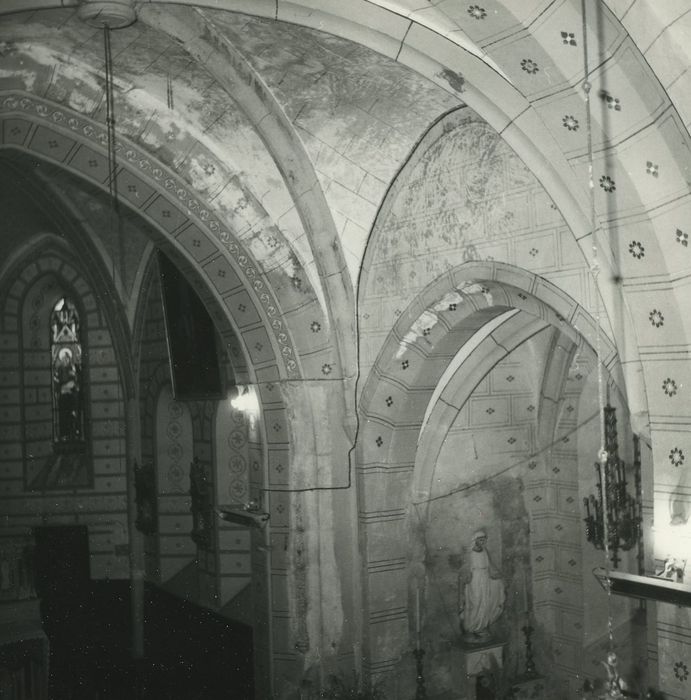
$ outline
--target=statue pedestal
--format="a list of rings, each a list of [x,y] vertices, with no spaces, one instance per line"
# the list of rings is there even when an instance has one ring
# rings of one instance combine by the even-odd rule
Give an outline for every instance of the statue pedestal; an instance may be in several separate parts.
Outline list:
[[[491,671],[503,668],[503,652],[506,642],[488,641],[487,643],[473,644],[463,643],[462,648],[464,655],[464,666],[468,691],[467,696],[468,700],[476,700],[477,694],[477,681],[479,676]]]
[[[532,677],[526,677],[517,679],[511,686],[512,696],[516,700],[529,700],[533,698],[543,697],[545,690],[545,679],[537,675]]]

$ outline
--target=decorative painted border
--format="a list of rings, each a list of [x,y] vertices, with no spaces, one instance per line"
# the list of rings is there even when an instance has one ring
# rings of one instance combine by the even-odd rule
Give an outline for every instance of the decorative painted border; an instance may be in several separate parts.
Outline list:
[[[188,220],[207,232],[210,238],[219,242],[231,256],[235,267],[243,273],[246,282],[245,286],[252,289],[268,319],[279,349],[279,353],[288,376],[293,379],[301,377],[294,345],[284,322],[281,318],[278,304],[269,286],[261,277],[260,267],[249,252],[234,239],[232,235],[204,204],[201,200],[188,190],[187,183],[171,174],[167,167],[121,136],[117,137],[116,152],[124,156],[124,162],[137,169],[146,179],[155,183],[159,192],[166,190],[174,195],[185,208],[194,213],[194,217],[187,215]],[[8,116],[14,113],[25,113],[33,119],[37,117],[46,122],[66,127],[79,135],[80,140],[87,140],[105,153],[107,146],[107,135],[100,124],[64,108],[57,108],[43,100],[17,92],[6,94],[0,103],[0,116]]]

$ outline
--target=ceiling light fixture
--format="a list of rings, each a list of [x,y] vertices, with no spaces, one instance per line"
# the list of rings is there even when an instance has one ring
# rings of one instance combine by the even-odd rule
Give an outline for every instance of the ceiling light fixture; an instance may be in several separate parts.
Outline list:
[[[90,26],[99,28],[108,27],[113,30],[127,27],[136,21],[136,12],[134,6],[134,0],[82,0],[78,12],[78,18]]]

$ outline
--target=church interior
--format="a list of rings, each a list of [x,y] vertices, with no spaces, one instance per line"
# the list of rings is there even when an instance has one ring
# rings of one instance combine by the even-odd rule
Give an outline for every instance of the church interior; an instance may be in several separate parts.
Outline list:
[[[0,696],[11,698],[163,698],[451,700],[691,698],[691,362],[691,319],[681,302],[691,285],[691,175],[691,3],[677,0],[2,0],[0,18]]]

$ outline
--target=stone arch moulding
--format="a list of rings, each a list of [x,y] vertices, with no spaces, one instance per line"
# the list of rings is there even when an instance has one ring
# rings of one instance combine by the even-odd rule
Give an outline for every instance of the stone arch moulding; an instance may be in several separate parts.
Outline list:
[[[363,427],[358,443],[358,452],[362,468],[359,472],[363,513],[391,509],[402,513],[405,508],[401,488],[378,490],[365,488],[365,482],[376,474],[412,473],[423,419],[434,391],[443,373],[462,345],[486,323],[503,312],[513,308],[523,311],[546,325],[555,327],[574,343],[586,342],[594,349],[598,343],[596,322],[585,309],[548,280],[516,267],[496,262],[467,262],[449,271],[427,286],[401,315],[386,340],[363,389],[360,408]],[[614,345],[602,332],[600,336],[603,364],[626,397],[624,378]],[[372,500],[376,493],[384,494],[384,500],[376,503]]]
[[[407,629],[409,598],[406,587],[381,585],[382,576],[406,570],[408,555],[408,515],[413,486],[420,481],[417,453],[423,417],[440,378],[460,347],[491,319],[510,309],[517,309],[534,318],[532,331],[552,325],[574,344],[585,342],[595,349],[598,335],[595,320],[562,290],[543,278],[516,267],[496,262],[467,262],[449,271],[427,286],[401,315],[387,338],[363,389],[361,407],[362,429],[358,443],[360,469],[357,474],[361,533],[364,546],[363,568],[364,590],[370,624],[366,620],[365,648],[368,654],[367,665],[371,674],[393,669],[402,650],[392,643],[392,626]],[[624,378],[615,347],[603,332],[600,337],[603,364],[625,396]],[[500,340],[488,339],[500,355],[508,350]],[[387,613],[386,625],[371,623]],[[387,612],[395,608],[397,612],[392,618]]]
[[[167,8],[158,23],[155,7],[138,8],[141,25],[169,39],[198,62],[197,69],[212,78],[219,97],[245,118],[247,127],[253,131],[252,148],[262,149],[265,163],[272,162],[271,177],[261,174],[262,188],[244,183],[252,178],[238,178],[237,192],[222,201],[214,195],[215,213],[211,207],[194,209],[195,202],[183,196],[177,182],[170,191],[174,202],[177,196],[192,220],[203,218],[207,227],[219,226],[212,217],[219,214],[225,222],[236,210],[250,201],[259,222],[245,228],[238,223],[236,240],[221,242],[249,278],[248,294],[256,297],[252,305],[238,300],[245,309],[237,317],[268,313],[264,323],[269,338],[252,338],[250,348],[263,347],[255,355],[265,352],[271,342],[279,365],[287,368],[279,377],[293,380],[309,374],[318,379],[353,379],[355,373],[352,288],[342,284],[341,276],[346,272],[340,245],[319,180],[299,136],[270,91],[245,59],[196,8]],[[198,197],[205,197],[194,167],[187,166],[188,156],[178,159],[171,155],[170,134],[157,133],[153,139],[130,120],[131,114],[141,114],[152,106],[138,95],[142,87],[128,91],[116,85],[118,99],[126,108],[119,126],[131,141],[120,150],[122,162],[135,151],[135,143],[167,165],[163,179],[177,172]],[[208,156],[210,140],[197,136],[194,110],[190,113],[172,112],[178,129],[199,144]],[[87,53],[84,64],[75,65],[90,88],[95,105],[100,99],[97,76],[98,54]],[[69,89],[57,91],[59,107],[49,118],[65,127],[64,114],[71,115]],[[340,298],[352,313],[332,315],[331,308],[340,309],[344,304],[326,304],[324,288]],[[19,33],[16,45],[30,56],[34,46],[32,36]],[[39,59],[35,74],[51,83],[51,65]],[[33,87],[41,81],[33,77],[24,81],[24,90],[40,100],[44,95]],[[209,287],[215,291],[220,286],[214,275],[225,270],[207,272],[208,257],[200,267],[214,284]],[[148,158],[150,172],[162,187],[160,163]],[[54,56],[64,55],[64,43],[46,40]],[[226,169],[216,167],[223,171],[235,189],[235,177],[230,163]],[[351,402],[350,392],[341,392],[336,400]],[[76,22],[74,13],[63,12],[67,22]],[[135,152],[133,167],[145,167]],[[273,190],[281,190],[281,196],[267,195]],[[315,236],[319,241],[317,248],[310,239]],[[97,137],[104,146],[103,130]],[[159,222],[159,228],[164,229],[168,222]],[[8,89],[19,95],[14,84]],[[243,190],[249,196],[236,197]],[[214,233],[223,236],[222,228]]]
[[[472,350],[442,388],[437,400],[428,410],[430,415],[421,428],[414,468],[414,478],[412,486],[412,498],[414,502],[427,499],[430,493],[434,470],[441,448],[446,436],[464,405],[484,377],[521,345],[551,326],[543,320],[518,313],[505,320],[496,328],[482,339]],[[566,340],[575,348],[573,341]],[[554,328],[555,334],[560,332]]]
[[[40,234],[30,240],[14,255],[6,268],[1,271],[3,283],[16,277],[15,285],[26,282],[26,275],[18,272],[30,261],[54,259],[56,268],[65,271],[61,273],[65,283],[81,294],[85,292],[89,294],[89,304],[85,305],[86,317],[97,318],[108,327],[117,356],[117,362],[123,389],[126,395],[131,395],[134,385],[134,372],[128,356],[130,337],[126,321],[121,309],[111,301],[116,298],[116,293],[107,274],[102,268],[102,262],[98,254],[88,242],[80,239],[80,247],[68,247],[65,241],[52,234]],[[60,222],[59,226],[72,227],[60,210],[52,210],[51,216]],[[75,256],[78,262],[74,264]],[[8,293],[12,293],[12,286]]]
[[[252,354],[258,367],[275,367],[275,374],[287,379],[299,379],[302,375],[301,361],[290,331],[281,315],[280,304],[251,253],[238,242],[209,208],[191,190],[188,184],[144,150],[121,137],[117,140],[120,147],[118,179],[124,179],[149,195],[135,200],[122,197],[123,202],[153,226],[167,242],[199,270],[209,290],[240,330],[240,336],[246,348],[262,347]],[[67,169],[103,190],[107,190],[106,136],[103,126],[64,107],[21,93],[6,94],[0,97],[1,148],[10,148],[25,152]]]
[[[421,361],[443,353],[444,358],[453,355],[459,347],[448,340],[450,331],[456,328],[472,313],[483,312],[485,321],[505,310],[512,308],[522,310],[556,327],[576,341],[579,335],[595,349],[598,342],[597,324],[594,318],[564,291],[543,277],[504,263],[486,261],[463,263],[430,283],[409,305],[401,315],[384,343],[372,370],[363,388],[361,410],[372,418],[380,417],[390,424],[393,411],[382,411],[377,398],[382,383],[390,379],[408,390],[420,391],[424,388],[431,392],[445,368],[443,363],[435,362],[433,371],[422,367]],[[601,353],[603,363],[617,379],[618,385],[623,383],[614,345],[603,329],[600,333]],[[465,328],[473,331],[480,327],[476,324]]]
[[[317,9],[302,1],[254,5],[249,14],[330,32],[378,51],[417,72],[460,99],[493,128],[537,178],[558,209],[587,260],[593,235],[582,153],[576,155],[564,146],[544,111],[538,94],[519,89],[510,77],[512,68],[508,61],[500,64],[462,32],[452,31],[435,12],[411,10],[400,1],[356,0],[345,9],[336,3]],[[624,67],[623,56],[635,53],[646,79],[620,82],[633,98],[647,105],[653,92],[659,99],[659,112],[669,112],[662,122],[648,109],[642,132],[656,133],[655,147],[673,167],[666,169],[666,192],[661,199],[645,175],[632,177],[631,155],[638,152],[621,133],[598,157],[598,165],[618,177],[618,197],[613,197],[603,188],[598,188],[598,208],[602,221],[608,221],[609,239],[602,241],[601,274],[596,282],[608,310],[617,336],[622,339],[618,347],[626,375],[632,411],[642,432],[647,430],[643,381],[636,337],[647,330],[646,315],[638,307],[635,294],[644,290],[643,265],[632,264],[623,239],[635,213],[637,234],[628,244],[641,251],[647,247],[646,276],[654,264],[661,275],[674,277],[682,259],[671,244],[666,217],[677,207],[688,206],[683,149],[678,144],[687,142],[688,132],[661,84],[664,71],[650,74],[648,62],[639,49],[640,29],[630,24],[612,3],[602,3],[603,16],[610,30],[605,61],[590,68],[595,80],[604,81],[608,71]],[[542,55],[546,48],[537,28],[543,22],[526,12],[522,21],[516,16],[515,30],[526,34],[526,47]],[[566,87],[573,75],[557,60],[554,75]],[[244,12],[248,10],[242,0],[225,0],[223,10]],[[625,276],[639,279],[642,290],[633,285],[622,295],[622,268]],[[586,30],[592,36],[598,32],[598,19],[591,12]],[[179,4],[208,8],[212,3],[196,0],[185,0]],[[683,209],[673,215],[682,236]],[[611,203],[625,194],[616,217]],[[672,289],[678,303],[683,306],[683,291]],[[678,328],[686,334],[685,316],[680,317]],[[155,0],[147,8],[161,4]],[[653,372],[646,363],[648,377]]]
[[[601,274],[595,279],[591,274],[587,243],[591,236],[584,234],[578,239],[576,228],[560,213],[560,221],[564,228],[564,238],[571,242],[573,256],[566,265],[578,268],[583,288],[576,301],[591,310],[597,301],[602,308],[601,319],[602,332],[616,338],[633,413],[639,416],[640,432],[647,432],[647,426],[640,351],[635,318],[642,316],[621,284],[622,277],[614,274],[610,268],[617,262],[605,245],[600,256]],[[468,107],[462,107],[440,117],[421,138],[393,181],[380,208],[365,252],[360,280],[359,302],[363,308],[369,303],[368,294],[376,285],[373,271],[380,265],[387,262],[386,244],[390,236],[389,229],[400,210],[406,211],[406,198],[412,196],[409,188],[410,173],[426,172],[426,157],[439,143],[456,129],[472,128],[478,134],[488,138],[487,148],[502,144],[504,155],[521,162],[518,152],[509,141]],[[495,255],[506,265],[525,266],[516,250],[509,248],[505,254],[492,249],[495,232],[488,231],[486,241],[476,233],[466,241],[462,234],[449,246],[456,256],[455,262],[466,261],[494,260]],[[545,183],[536,176],[540,174],[531,170],[531,183],[541,195],[551,192]],[[556,262],[553,267],[535,268],[545,275],[542,279],[558,279],[560,268]],[[414,227],[407,227],[407,242],[413,250],[415,236]],[[550,206],[560,212],[561,207],[555,198]],[[400,252],[403,260],[408,255],[401,245]],[[433,241],[444,242],[444,236],[440,235]],[[452,229],[448,229],[448,235],[458,235]],[[447,232],[439,218],[441,231]],[[425,281],[432,279],[432,274],[427,274]]]
[[[342,280],[346,267],[341,244],[331,212],[312,162],[301,139],[280,104],[262,78],[240,51],[225,38],[201,6],[191,7],[179,6],[160,8],[153,3],[139,9],[141,20],[166,32],[190,54],[204,64],[205,68],[232,97],[254,126],[273,158],[294,201],[305,230],[313,243],[312,251],[321,282],[321,289],[316,290],[329,322],[337,337],[334,352],[345,376],[353,372],[356,360],[353,352],[351,325],[338,314],[331,313],[331,309],[354,309],[353,288]]]
[[[564,153],[550,134],[538,112],[508,79],[499,66],[476,45],[458,33],[445,34],[443,28],[435,26],[427,12],[411,12],[400,3],[360,0],[346,10],[333,4],[327,8],[316,10],[302,2],[258,3],[250,9],[242,0],[224,0],[223,9],[286,22],[330,32],[369,47],[413,69],[462,99],[499,133],[540,180],[559,209],[584,250],[588,245],[590,229],[585,181],[577,182],[575,173]],[[78,0],[42,0],[37,5],[45,9],[79,5]],[[196,0],[184,0],[179,3],[182,9],[212,7],[212,3]],[[18,0],[12,0],[1,12],[14,12],[24,9]],[[159,2],[155,1],[139,12],[152,12],[155,18]],[[623,18],[615,8],[608,8],[613,20],[619,24]],[[522,29],[532,38],[533,21]],[[638,33],[632,29],[632,36],[637,39]],[[676,149],[669,145],[670,154]],[[603,265],[610,265],[610,261],[603,261]]]
[[[222,324],[233,328],[242,342],[247,367],[258,384],[266,423],[288,425],[285,409],[277,383],[283,379],[299,379],[303,373],[291,334],[284,321],[275,295],[248,251],[238,244],[179,178],[144,152],[121,138],[119,142],[124,163],[119,175],[126,171],[130,184],[146,183],[152,193],[138,206],[131,206],[161,234],[161,243],[172,249],[202,283],[202,296],[220,310]],[[0,99],[1,148],[9,148],[28,153],[76,173],[104,190],[107,176],[104,166],[103,150],[106,139],[102,126],[65,109],[35,98],[14,94]],[[339,372],[335,362],[321,364],[321,374]],[[267,442],[281,442],[286,430],[272,432]],[[318,319],[323,321],[319,306],[311,294],[311,305]],[[322,353],[314,354],[319,360],[330,352],[327,346]],[[62,159],[52,152],[57,149],[61,151]],[[100,173],[97,178],[90,170]]]
[[[227,323],[236,328],[247,358],[252,357],[253,378],[258,383],[265,423],[279,426],[268,441],[276,445],[288,432],[288,419],[279,386],[282,380],[300,380],[303,376],[303,366],[275,293],[251,254],[237,241],[208,207],[190,189],[189,185],[145,150],[121,137],[119,141],[118,177],[149,194],[139,202],[126,200],[123,187],[123,203],[149,223],[160,242],[174,249],[203,283],[203,293],[213,299]],[[0,148],[22,153],[71,172],[103,191],[107,191],[106,136],[104,126],[61,105],[21,93],[0,94]],[[271,636],[272,603],[270,599],[271,581],[265,577],[261,582],[266,621],[257,650],[257,662],[266,670],[274,667],[274,652]],[[266,507],[272,515],[272,528],[282,529],[291,517],[292,499],[269,493]],[[336,361],[319,359],[331,357],[331,348],[326,344],[318,356],[317,375],[321,365],[328,362],[335,375],[341,372]],[[308,294],[315,318],[324,323],[320,307],[304,275],[303,291]],[[266,464],[256,466],[259,488],[265,485]],[[257,677],[266,678],[268,670]]]

